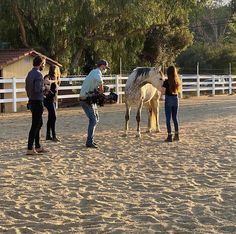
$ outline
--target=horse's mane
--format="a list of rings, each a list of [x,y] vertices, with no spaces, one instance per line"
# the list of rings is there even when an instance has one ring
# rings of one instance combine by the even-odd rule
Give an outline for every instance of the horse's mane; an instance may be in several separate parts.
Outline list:
[[[150,72],[151,68],[147,67],[139,67],[135,69],[136,73],[135,75],[134,82],[136,81],[138,77],[143,76],[148,76],[146,75]]]

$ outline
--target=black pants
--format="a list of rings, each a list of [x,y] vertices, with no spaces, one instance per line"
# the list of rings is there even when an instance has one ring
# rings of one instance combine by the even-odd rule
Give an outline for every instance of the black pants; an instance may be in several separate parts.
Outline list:
[[[32,115],[32,123],[28,138],[28,149],[31,150],[32,150],[34,143],[36,148],[40,148],[40,131],[43,124],[42,113],[43,115],[43,102],[41,101],[36,100],[34,101],[30,101],[29,103],[29,107],[31,111]]]
[[[51,137],[51,133],[52,133],[52,137],[55,138],[56,136],[55,128],[56,118],[56,111],[55,102],[50,100],[51,101],[45,100],[44,101],[44,105],[47,109],[48,111],[48,115],[47,128],[46,135],[47,137]]]

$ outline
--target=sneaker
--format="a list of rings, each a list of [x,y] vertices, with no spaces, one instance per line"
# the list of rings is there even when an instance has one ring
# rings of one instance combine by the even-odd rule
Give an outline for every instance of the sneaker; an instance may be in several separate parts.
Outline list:
[[[42,147],[38,148],[35,148],[35,149],[38,154],[43,153],[47,153],[49,151],[47,150],[46,150]]]
[[[89,148],[98,148],[98,146],[94,144],[89,144],[91,145],[86,144],[86,147]]]
[[[26,155],[37,155],[38,153],[34,148],[31,150],[28,149],[26,153]]]

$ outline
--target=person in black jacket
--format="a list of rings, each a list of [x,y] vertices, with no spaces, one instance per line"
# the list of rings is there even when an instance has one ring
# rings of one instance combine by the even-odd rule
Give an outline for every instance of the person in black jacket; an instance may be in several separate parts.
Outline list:
[[[56,133],[55,127],[56,119],[56,103],[55,103],[57,95],[58,87],[60,84],[60,72],[59,68],[55,65],[51,65],[49,69],[49,73],[44,77],[44,82],[45,86],[49,86],[50,88],[44,90],[49,90],[44,93],[44,106],[47,108],[48,112],[48,117],[46,133],[46,140],[51,140],[55,142],[61,141],[57,138]]]
[[[165,96],[165,109],[166,121],[167,131],[168,135],[165,141],[167,142],[178,141],[179,141],[179,127],[178,118],[179,100],[178,95],[181,91],[182,87],[181,81],[177,72],[176,67],[172,65],[168,67],[167,71],[167,75],[168,79],[166,79],[163,83],[162,94],[166,95]],[[171,117],[172,119],[174,124],[175,134],[173,138],[172,140],[172,138],[171,121]]]
[[[43,94],[46,88],[48,88],[44,86],[43,74],[42,76],[41,70],[43,70],[45,66],[46,59],[44,57],[40,56],[36,56],[33,61],[33,68],[28,74],[26,78],[25,85],[26,92],[29,99],[28,106],[32,114],[32,122],[31,127],[28,138],[27,155],[35,155],[35,154],[47,152],[41,145],[40,142],[40,131],[43,124],[43,117],[42,119],[43,111]]]

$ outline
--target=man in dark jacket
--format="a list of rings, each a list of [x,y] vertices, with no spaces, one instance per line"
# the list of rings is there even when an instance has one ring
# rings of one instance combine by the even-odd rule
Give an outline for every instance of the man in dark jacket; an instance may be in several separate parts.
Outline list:
[[[40,56],[38,56],[34,58],[33,63],[33,67],[31,71],[27,75],[25,83],[25,87],[29,101],[28,105],[30,110],[31,110],[32,116],[32,123],[28,138],[28,142],[27,155],[34,155],[40,153],[46,152],[40,144],[40,130],[43,124],[42,113],[43,115],[43,101],[44,95],[43,97],[44,86],[44,82],[42,73],[40,71],[44,69],[45,65],[45,58]],[[35,148],[34,146],[35,143]]]

